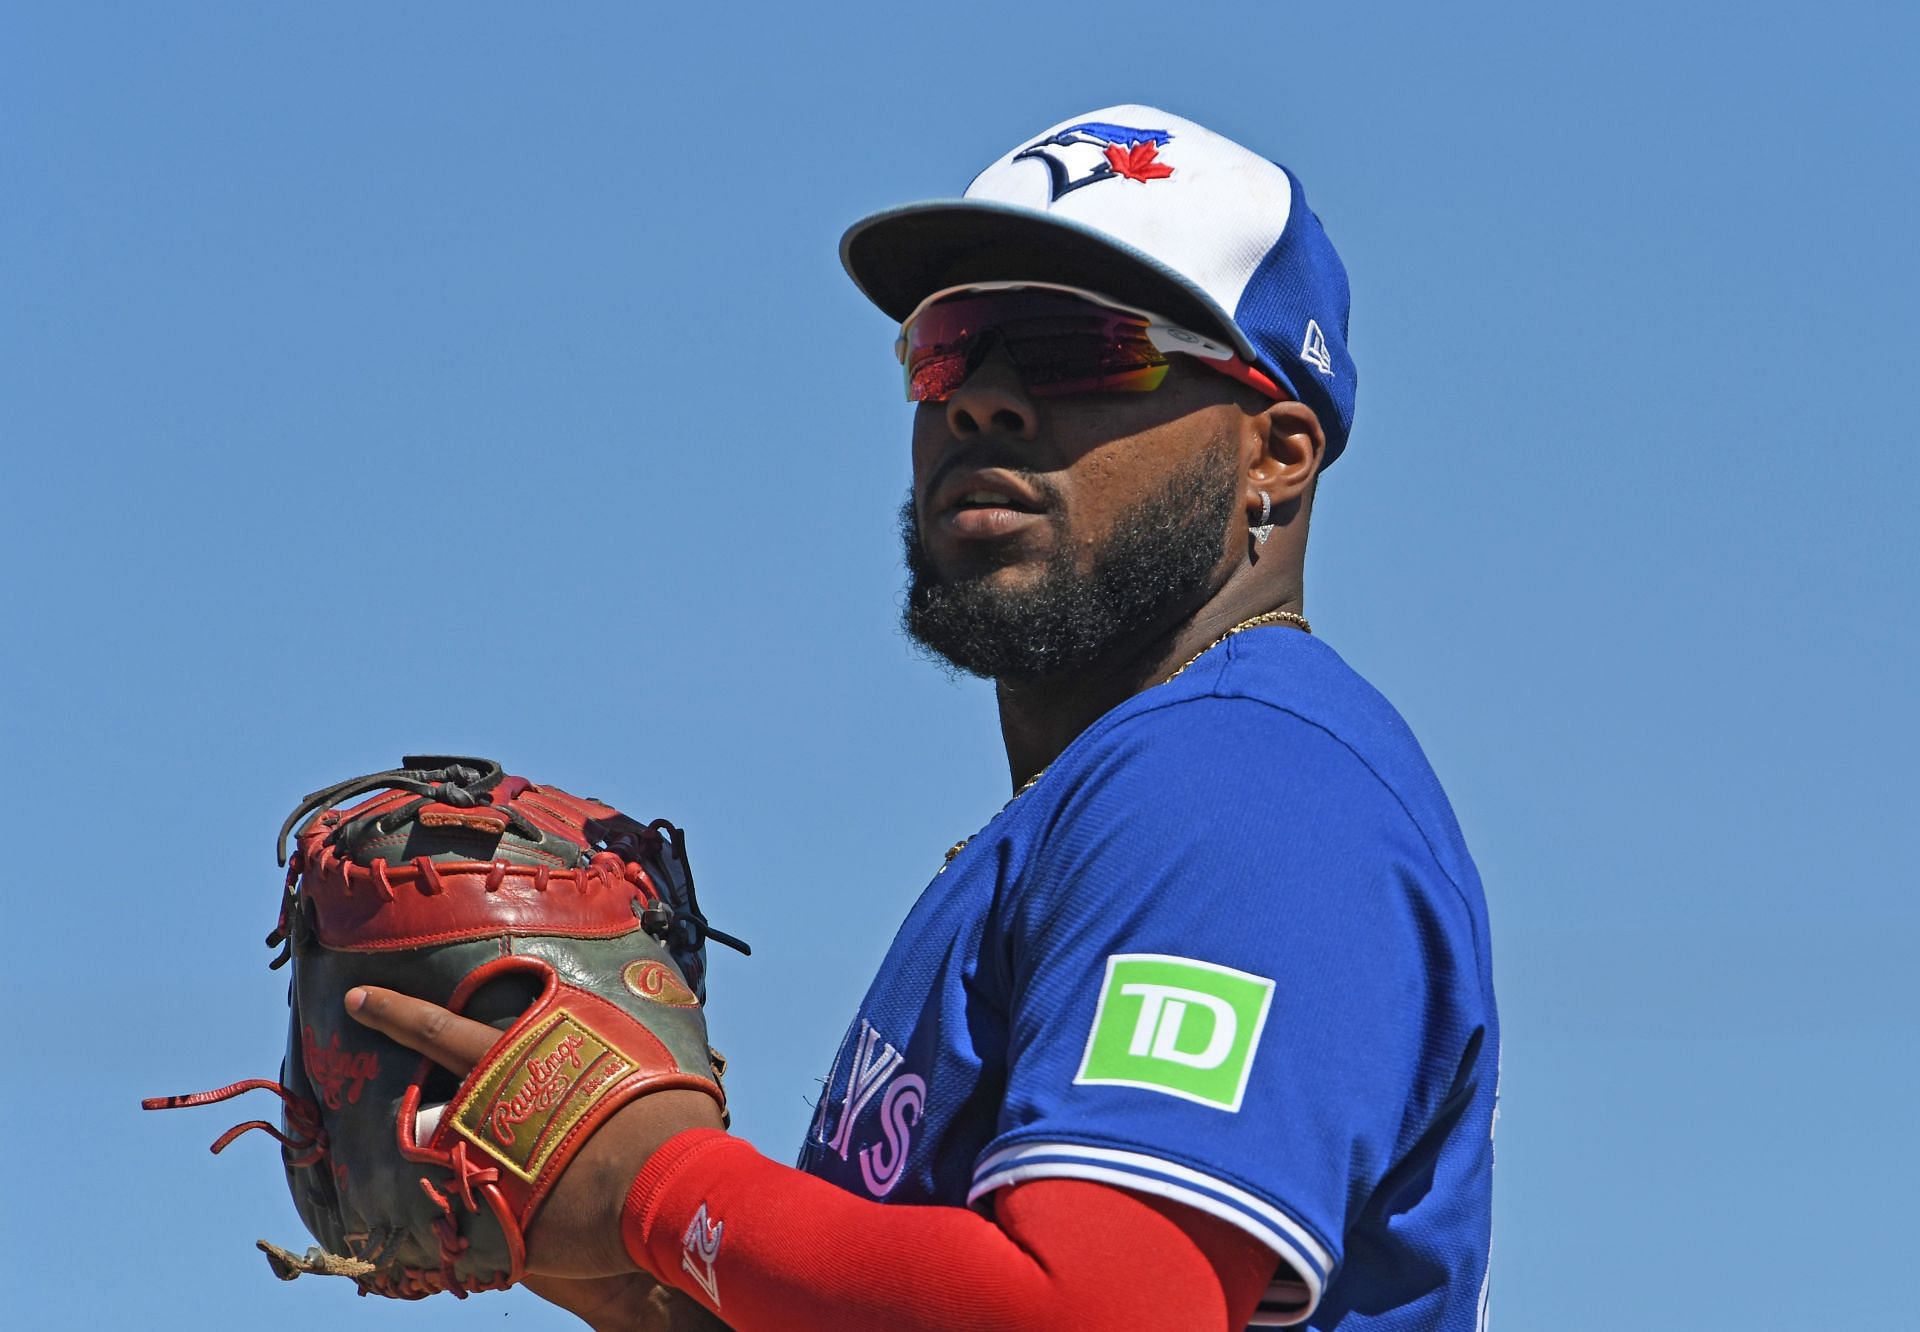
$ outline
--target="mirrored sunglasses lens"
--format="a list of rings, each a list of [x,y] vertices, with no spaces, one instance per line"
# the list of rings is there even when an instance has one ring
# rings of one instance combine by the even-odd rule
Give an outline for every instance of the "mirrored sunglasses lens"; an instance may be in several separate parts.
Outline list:
[[[1165,378],[1167,361],[1147,340],[1144,321],[1071,298],[1045,293],[1020,293],[946,301],[922,311],[903,333],[908,397],[911,402],[944,402],[956,391],[987,350],[984,339],[1004,345],[1030,392],[1047,396],[1099,392],[1141,392],[1156,389]]]
[[[1043,384],[1029,382],[1029,390],[1037,396],[1062,396],[1078,394],[1136,392],[1150,392],[1161,386],[1171,366],[1163,363],[1128,369],[1112,369],[1080,379],[1064,379]]]
[[[907,399],[911,402],[944,402],[963,384],[969,372],[969,360],[964,348],[957,352],[949,350],[919,355],[909,354],[906,370]]]
[[[1006,329],[1007,348],[1027,387],[1036,391],[1067,392],[1069,385],[1089,385],[1081,391],[1091,391],[1107,381],[1129,386],[1138,381],[1142,371],[1165,368],[1165,358],[1144,339],[1128,329],[1095,330],[1023,325]]]

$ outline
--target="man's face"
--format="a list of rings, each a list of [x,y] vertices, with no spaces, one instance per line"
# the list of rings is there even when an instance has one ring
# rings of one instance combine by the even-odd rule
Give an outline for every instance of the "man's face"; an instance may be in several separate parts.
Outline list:
[[[911,637],[964,671],[1018,683],[1072,673],[1117,648],[1163,631],[1198,607],[1230,568],[1236,539],[1245,540],[1239,490],[1239,443],[1245,417],[1231,382],[1176,357],[1166,382],[1156,391],[1037,398],[1027,393],[1006,354],[995,350],[946,403],[919,405],[913,429],[913,490],[900,515],[909,577],[904,623]]]

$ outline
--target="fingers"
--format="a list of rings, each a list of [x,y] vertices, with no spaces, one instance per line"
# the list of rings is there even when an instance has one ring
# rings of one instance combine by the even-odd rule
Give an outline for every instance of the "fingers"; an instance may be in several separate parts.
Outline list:
[[[350,989],[345,998],[345,1007],[353,1019],[430,1058],[454,1074],[464,1075],[482,1058],[502,1034],[498,1030],[428,1002],[379,987],[366,986]]]

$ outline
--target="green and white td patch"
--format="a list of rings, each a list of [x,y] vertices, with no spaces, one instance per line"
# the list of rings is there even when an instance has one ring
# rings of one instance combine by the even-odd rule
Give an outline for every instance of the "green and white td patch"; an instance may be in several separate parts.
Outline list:
[[[1273,980],[1212,963],[1162,954],[1117,954],[1109,957],[1088,1042],[1075,1083],[1118,1085],[1157,1091],[1237,1113],[1240,1106],[1274,990]]]

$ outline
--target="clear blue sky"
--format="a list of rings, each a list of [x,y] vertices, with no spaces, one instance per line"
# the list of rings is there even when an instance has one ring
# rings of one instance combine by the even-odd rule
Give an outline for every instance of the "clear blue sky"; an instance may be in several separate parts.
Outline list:
[[[1352,271],[1361,391],[1353,443],[1321,489],[1306,602],[1320,632],[1404,710],[1450,790],[1489,889],[1506,1038],[1493,1291],[1499,1329],[1909,1327],[1917,991],[1914,438],[1917,9],[1910,4],[1056,5],[961,6],[9,5],[0,11],[0,436],[4,436],[4,712],[9,948],[0,991],[17,1029],[0,1100],[0,1277],[8,1326],[565,1326],[525,1294],[395,1307],[322,1282],[274,1283],[251,1242],[305,1243],[265,1138],[207,1157],[223,1111],[141,1116],[136,1098],[275,1071],[284,979],[264,969],[278,883],[268,843],[300,793],[415,750],[466,750],[688,826],[708,910],[758,951],[716,958],[712,1012],[742,1134],[788,1159],[842,1027],[901,915],[947,846],[999,807],[1007,787],[988,690],[918,661],[898,634],[895,508],[909,474],[891,331],[839,272],[843,226],[875,207],[952,192],[1022,136],[1080,111],[1138,99],[1196,118],[1294,167]]]

